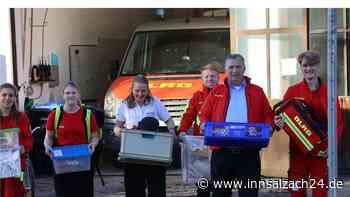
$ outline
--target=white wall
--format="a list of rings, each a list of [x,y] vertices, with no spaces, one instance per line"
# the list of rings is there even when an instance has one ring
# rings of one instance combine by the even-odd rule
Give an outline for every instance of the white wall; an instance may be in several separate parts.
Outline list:
[[[140,24],[155,19],[154,13],[154,9],[63,9],[57,8],[53,9],[49,8],[47,13],[46,24],[44,31],[44,51],[43,55],[46,59],[51,53],[55,53],[58,57],[59,63],[59,78],[60,86],[53,88],[49,88],[47,84],[33,84],[34,94],[32,97],[41,97],[35,101],[43,103],[50,101],[59,101],[60,95],[63,85],[69,80],[69,70],[68,45],[91,44],[96,44],[100,46],[103,57],[99,58],[101,68],[108,72],[112,69],[111,64],[112,56],[118,58],[122,52],[120,48],[125,48],[127,41],[135,27]],[[42,36],[42,26],[46,9],[42,8],[38,9],[33,9],[33,34],[32,47],[30,47],[30,33],[31,9],[15,9],[16,15],[16,27],[17,35],[16,34],[17,45],[19,84],[28,84],[29,78],[30,58],[30,48],[32,48],[32,65],[38,64],[41,56]],[[192,9],[170,9],[169,12],[170,17],[179,16],[185,16],[189,14]],[[99,96],[101,101],[110,81],[107,80],[107,73],[102,77],[106,79],[104,84],[99,84],[100,91]],[[110,43],[106,43],[106,40],[110,40],[123,46],[112,47]],[[25,56],[23,61],[22,55],[24,51]],[[25,18],[25,11],[28,13]],[[110,46],[110,50],[105,48]],[[26,27],[23,26],[26,21]],[[24,44],[24,50],[22,50]]]

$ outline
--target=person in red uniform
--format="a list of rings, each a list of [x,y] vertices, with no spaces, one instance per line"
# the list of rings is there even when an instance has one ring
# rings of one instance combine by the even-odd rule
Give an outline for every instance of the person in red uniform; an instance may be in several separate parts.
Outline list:
[[[202,90],[199,90],[195,92],[189,102],[188,107],[182,117],[179,129],[180,134],[183,133],[187,133],[190,128],[193,127],[193,135],[197,135],[195,136],[201,135],[199,125],[197,118],[198,113],[210,91],[212,89],[219,83],[219,76],[220,68],[221,66],[217,63],[213,62],[206,65],[201,68],[201,78],[203,85],[203,86]]]
[[[223,84],[216,86],[207,97],[199,113],[200,121],[202,125],[206,122],[234,122],[249,123],[258,122],[272,124],[273,120],[273,113],[267,98],[262,88],[250,82],[250,78],[244,76],[245,68],[244,57],[239,54],[230,54],[225,61],[225,70],[226,78]],[[247,185],[248,181],[260,181],[261,166],[259,149],[253,148],[248,149],[242,148],[227,148],[211,147],[212,151],[211,162],[211,177],[212,181],[231,181],[235,179],[241,180],[245,187],[239,188],[239,197],[254,197],[258,196],[258,188],[251,188]],[[213,193],[213,197],[231,197],[233,188],[214,188]]]
[[[206,65],[201,68],[201,78],[203,85],[202,89],[195,92],[189,102],[188,107],[182,117],[179,129],[178,128],[180,137],[185,134],[188,134],[188,130],[192,127],[193,135],[202,135],[200,131],[199,125],[199,121],[197,117],[201,107],[209,93],[211,89],[213,89],[219,82],[219,78],[220,66],[217,62],[213,62]],[[210,188],[203,189],[197,188],[197,197],[203,197],[210,196]]]
[[[50,113],[46,125],[46,134],[44,142],[45,149],[47,154],[51,156],[51,150],[52,146],[61,146],[70,145],[87,144],[89,143],[86,137],[86,132],[83,119],[84,119],[83,109],[80,104],[80,98],[77,86],[74,82],[68,82],[64,88],[63,95],[64,102],[61,121],[58,126],[57,138],[55,138],[54,130],[55,109]],[[75,196],[93,197],[94,190],[93,181],[93,174],[91,170],[89,171],[76,172],[61,174],[55,174],[54,177],[56,197],[77,197]],[[91,134],[92,138],[89,147],[92,153],[98,144],[98,140],[96,120],[94,116],[91,117]]]
[[[327,86],[320,78],[320,56],[318,52],[314,51],[305,51],[298,56],[297,60],[301,67],[300,66],[303,76],[303,81],[289,87],[286,92],[283,98],[285,100],[296,97],[301,98],[323,118],[323,120],[327,120]],[[296,144],[290,141],[290,165],[288,173],[288,177],[289,181],[299,181],[312,179],[315,187],[312,192],[314,197],[326,197],[328,191],[326,187],[328,180],[327,155],[317,157],[317,156],[306,155],[300,150],[298,148]],[[337,110],[337,140],[340,136],[343,128],[343,120],[339,105],[338,103]],[[307,192],[306,188],[295,188],[289,188],[292,197],[307,197]],[[274,118],[275,125],[282,129],[284,123],[281,117],[276,115]]]
[[[19,137],[19,141],[21,148],[21,167],[23,171],[26,167],[26,158],[27,154],[31,151],[33,142],[32,134],[31,133],[29,120],[24,112],[19,112],[16,105],[17,93],[17,89],[12,84],[7,83],[0,85],[0,129],[16,128],[20,129]],[[22,181],[18,178],[5,178],[0,180],[1,181],[0,186],[1,184],[0,197],[23,197],[25,193],[24,187]]]

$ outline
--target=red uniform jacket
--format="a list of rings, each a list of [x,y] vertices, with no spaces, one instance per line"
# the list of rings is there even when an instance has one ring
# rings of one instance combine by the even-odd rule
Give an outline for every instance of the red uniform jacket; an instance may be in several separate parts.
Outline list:
[[[209,121],[212,122],[225,122],[230,99],[230,88],[226,78],[224,84],[219,85],[212,90],[205,101],[199,113],[200,121],[202,123]],[[273,113],[270,105],[267,98],[264,93],[263,89],[256,85],[250,83],[250,78],[246,77],[245,78],[247,84],[245,90],[246,97],[247,101],[247,110],[248,122],[265,123],[272,125],[273,117]]]
[[[327,120],[327,88],[325,84],[321,83],[318,89],[314,91],[311,92],[311,91],[305,81],[301,81],[301,82],[289,87],[286,92],[284,96],[284,100],[297,97],[298,98],[303,98],[306,103],[312,108],[319,113],[320,116],[325,120]],[[343,128],[343,118],[338,101],[337,103],[337,139],[339,139],[341,135]],[[293,151],[299,151],[297,145],[292,142],[290,144],[290,150]]]
[[[186,133],[188,129],[192,126],[193,126],[193,134],[196,135],[201,135],[199,126],[199,122],[197,120],[197,116],[205,100],[209,93],[209,88],[203,86],[203,89],[194,93],[192,97],[189,102],[189,104],[186,111],[183,115],[181,121],[179,129],[180,132],[184,132]]]
[[[30,124],[28,119],[25,113],[20,113],[19,122],[17,123],[14,117],[10,116],[8,117],[4,117],[0,124],[0,128],[2,129],[11,128],[18,128],[20,129],[19,138],[19,143],[24,146],[26,152],[28,153],[32,150],[33,140],[32,135],[30,129]],[[5,197],[23,197],[24,195],[24,188],[22,183],[19,178],[6,178],[0,180],[2,185],[2,187],[0,192],[0,196]],[[22,170],[26,167],[25,158],[22,154],[21,163]]]

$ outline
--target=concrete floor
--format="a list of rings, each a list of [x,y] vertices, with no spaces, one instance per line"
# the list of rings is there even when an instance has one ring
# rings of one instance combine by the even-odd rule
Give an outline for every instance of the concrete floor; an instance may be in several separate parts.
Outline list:
[[[120,171],[115,170],[115,171],[106,172],[102,172],[106,185],[103,187],[98,176],[95,176],[95,197],[120,197],[125,196],[123,182],[123,173]],[[192,186],[183,184],[181,177],[181,170],[169,170],[167,174],[167,196],[172,197],[188,197],[196,195],[196,188]],[[35,197],[54,197],[53,181],[52,177],[46,176],[36,177],[36,184]],[[282,189],[274,190],[261,189],[259,192],[259,197],[290,197],[289,193],[285,190]],[[344,181],[344,187],[338,190],[337,197],[350,197],[350,177],[341,177]],[[238,197],[237,192],[234,192],[233,196]],[[312,196],[310,191],[308,196]]]

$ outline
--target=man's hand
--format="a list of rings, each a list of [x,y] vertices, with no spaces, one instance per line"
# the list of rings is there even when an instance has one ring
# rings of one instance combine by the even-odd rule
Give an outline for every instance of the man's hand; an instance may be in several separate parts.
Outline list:
[[[319,151],[317,156],[323,158],[327,158],[328,156],[328,149],[324,151]]]
[[[274,124],[281,129],[283,128],[284,124],[284,122],[281,116],[277,115],[275,115],[274,118]]]

